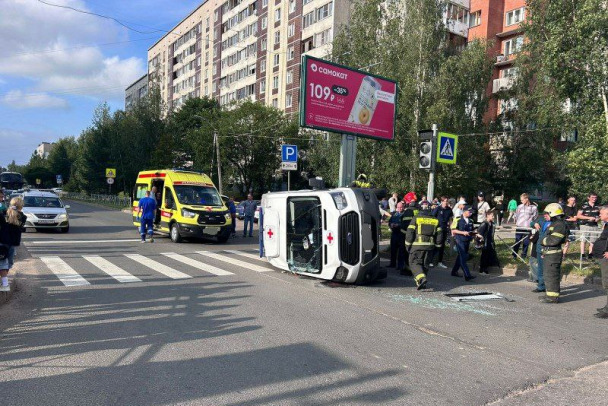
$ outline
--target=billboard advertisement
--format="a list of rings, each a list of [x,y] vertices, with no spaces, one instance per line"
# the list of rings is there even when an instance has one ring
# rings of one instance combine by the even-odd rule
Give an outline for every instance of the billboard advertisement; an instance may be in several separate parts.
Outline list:
[[[349,134],[383,140],[392,141],[394,137],[397,98],[396,94],[397,86],[396,82],[382,77],[309,56],[304,56],[302,67],[302,76],[300,96],[300,126],[344,134]]]

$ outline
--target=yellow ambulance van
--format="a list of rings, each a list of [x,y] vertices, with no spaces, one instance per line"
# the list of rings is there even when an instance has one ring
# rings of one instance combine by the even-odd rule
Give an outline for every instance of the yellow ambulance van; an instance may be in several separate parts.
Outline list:
[[[133,205],[132,209],[133,223],[137,227],[141,226],[138,220],[138,201],[145,196],[146,191],[156,188],[157,196],[150,195],[160,202],[159,209],[155,223],[155,230],[168,233],[172,241],[178,243],[184,238],[217,238],[218,242],[225,242],[230,236],[232,229],[232,222],[230,214],[214,184],[207,174],[192,171],[175,169],[164,169],[143,171],[139,173],[133,193]]]

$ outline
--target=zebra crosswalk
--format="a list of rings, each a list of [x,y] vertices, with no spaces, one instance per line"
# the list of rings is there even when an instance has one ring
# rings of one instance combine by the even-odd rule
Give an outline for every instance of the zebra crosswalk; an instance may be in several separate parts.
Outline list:
[[[200,276],[232,276],[241,269],[257,272],[269,272],[274,270],[265,259],[260,258],[255,254],[234,250],[216,252],[202,251],[186,254],[182,254],[170,252],[149,256],[128,253],[124,254],[117,254],[105,257],[101,255],[85,255],[65,257],[43,255],[39,258],[65,287],[87,286],[99,283],[105,283],[113,280],[119,283],[132,283],[143,282],[151,278],[167,278],[173,280],[182,280]],[[260,264],[252,264],[251,258],[257,260]]]

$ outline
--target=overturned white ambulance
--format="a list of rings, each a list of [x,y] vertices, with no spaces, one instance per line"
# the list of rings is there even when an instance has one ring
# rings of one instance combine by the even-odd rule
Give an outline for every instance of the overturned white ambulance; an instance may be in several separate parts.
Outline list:
[[[386,277],[386,270],[380,268],[379,252],[380,232],[380,216],[378,200],[373,190],[356,188],[340,188],[327,190],[306,190],[287,192],[278,192],[263,194],[261,202],[260,229],[263,234],[260,239],[260,255],[266,257],[273,266],[288,271],[321,279],[339,282],[361,284]]]

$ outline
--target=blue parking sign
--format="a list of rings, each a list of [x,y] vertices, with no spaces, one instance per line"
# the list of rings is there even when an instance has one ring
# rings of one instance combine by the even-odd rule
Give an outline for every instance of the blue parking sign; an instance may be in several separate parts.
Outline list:
[[[298,149],[296,145],[282,145],[282,162],[297,162],[298,156]]]

